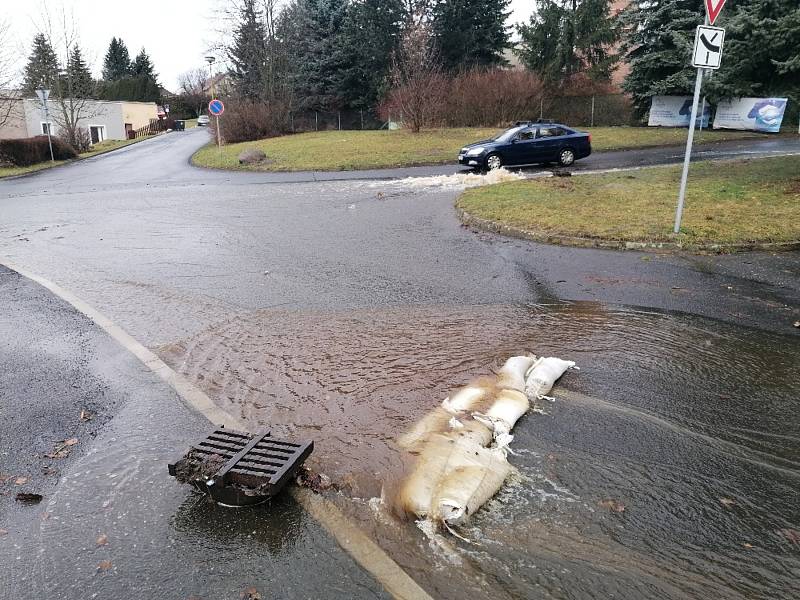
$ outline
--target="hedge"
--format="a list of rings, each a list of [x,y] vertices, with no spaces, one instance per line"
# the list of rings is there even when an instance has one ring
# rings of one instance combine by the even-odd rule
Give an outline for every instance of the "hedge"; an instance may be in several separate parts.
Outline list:
[[[28,166],[50,160],[50,151],[46,134],[29,138],[0,140],[0,163],[9,163],[14,166]],[[57,137],[52,137],[53,156],[55,160],[65,160],[77,158],[77,153],[69,144]]]

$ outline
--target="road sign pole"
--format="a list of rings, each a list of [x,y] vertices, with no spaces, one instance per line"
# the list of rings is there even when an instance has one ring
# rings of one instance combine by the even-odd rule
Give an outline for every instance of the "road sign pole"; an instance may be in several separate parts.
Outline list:
[[[219,119],[219,115],[216,115],[216,127],[217,141],[218,149],[222,150],[221,149],[221,137]]]
[[[674,227],[674,233],[679,233],[684,205],[690,162],[698,109],[699,100],[703,76],[703,69],[698,68],[689,127],[687,144],[683,166],[680,189]]]

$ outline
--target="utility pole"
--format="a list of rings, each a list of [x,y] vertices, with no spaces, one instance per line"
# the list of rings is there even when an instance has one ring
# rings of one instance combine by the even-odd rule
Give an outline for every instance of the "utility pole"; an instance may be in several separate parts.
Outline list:
[[[50,90],[45,88],[35,90],[41,102],[45,117],[45,126],[47,134],[50,154],[51,158],[51,162],[54,162],[54,156],[51,137],[51,127],[49,119],[49,113],[47,101],[48,101]]]
[[[210,81],[210,85],[212,100],[216,99],[214,79],[213,68],[213,64],[215,61],[215,57],[210,55],[205,57],[205,60],[209,63]],[[216,131],[217,143],[218,149],[221,149],[221,138],[219,122],[219,115],[215,115],[216,122],[215,127]]]

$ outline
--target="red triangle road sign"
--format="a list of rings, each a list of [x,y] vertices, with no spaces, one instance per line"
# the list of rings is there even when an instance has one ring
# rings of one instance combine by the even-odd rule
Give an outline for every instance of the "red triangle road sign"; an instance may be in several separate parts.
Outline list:
[[[727,0],[705,0],[706,9],[709,21],[709,24],[713,25],[716,19],[719,15],[726,1]]]

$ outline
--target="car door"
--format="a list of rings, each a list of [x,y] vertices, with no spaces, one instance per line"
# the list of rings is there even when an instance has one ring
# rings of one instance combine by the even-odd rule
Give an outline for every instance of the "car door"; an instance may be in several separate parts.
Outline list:
[[[531,157],[535,154],[536,132],[536,128],[527,128],[517,133],[507,152],[508,156],[505,163],[517,165],[529,164],[532,162]]]
[[[537,136],[537,162],[550,162],[558,160],[561,148],[565,140],[565,130],[557,126],[541,126]]]

